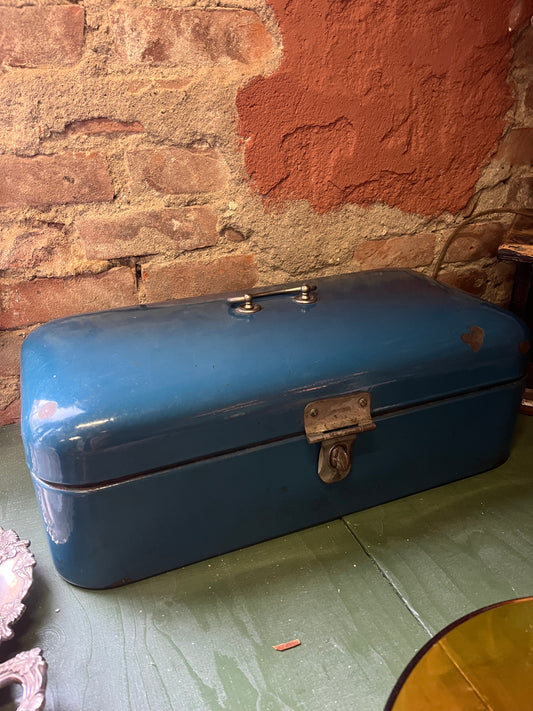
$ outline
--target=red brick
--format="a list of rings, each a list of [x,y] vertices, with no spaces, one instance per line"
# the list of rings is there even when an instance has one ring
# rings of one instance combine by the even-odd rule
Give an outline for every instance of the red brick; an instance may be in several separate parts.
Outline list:
[[[529,216],[516,216],[516,220],[514,224],[515,229],[525,230],[525,229],[533,231],[533,211],[528,207]],[[531,181],[533,185],[533,178],[530,178]],[[530,194],[533,195],[533,190]]]
[[[274,41],[255,12],[237,9],[202,9],[190,8],[176,9],[141,6],[137,8],[120,8],[109,11],[117,59],[127,63],[145,63],[170,66],[201,66],[228,63],[234,61],[247,64],[262,58],[271,50]]]
[[[411,267],[422,266],[430,264],[434,257],[435,235],[431,233],[400,236],[379,240],[368,240],[360,243],[355,250],[354,257],[362,269],[368,269],[398,267]]]
[[[468,267],[449,272],[441,272],[438,280],[462,290],[502,306],[508,306],[512,290],[515,265],[502,262],[496,262],[483,268],[477,267]]]
[[[187,86],[191,83],[192,79],[187,77],[186,79],[176,80],[154,80],[154,88],[157,89],[169,91],[173,91],[180,90]]]
[[[0,284],[0,328],[14,328],[30,324],[40,323],[53,319],[73,314],[131,305],[138,302],[132,271],[126,267],[119,267],[98,275],[84,275],[68,278],[38,278],[31,281],[20,282],[13,284]]]
[[[64,234],[62,226],[45,225],[43,226],[31,226],[24,230],[14,228],[10,230],[0,231],[0,271],[7,271],[11,272],[24,271],[25,277],[42,276],[64,274],[71,257],[71,246]]]
[[[20,67],[35,67],[41,65],[64,66],[74,64],[80,59],[83,45],[84,19],[84,9],[75,5],[61,5],[37,6],[17,8],[0,7],[0,63]]]
[[[240,231],[232,227],[228,227],[224,229],[223,235],[225,239],[230,242],[242,242],[247,238]]]
[[[11,424],[20,420],[20,408],[19,381],[18,377],[12,377],[10,378],[0,378],[0,426]]]
[[[35,327],[29,327],[23,330],[0,331],[0,378],[11,376],[18,376],[20,363],[20,349],[25,338]]]
[[[113,197],[113,187],[105,158],[100,154],[67,153],[58,155],[24,158],[8,155],[0,156],[0,207],[8,208],[13,207],[41,206],[55,204],[84,203],[110,201]]]
[[[527,88],[525,94],[525,106],[528,111],[533,111],[533,83],[530,83]]]
[[[20,400],[16,400],[3,410],[0,410],[0,426],[18,423],[20,420],[20,413],[21,409]]]
[[[137,80],[130,83],[127,88],[128,93],[135,94],[139,94],[151,88],[152,88],[152,82],[147,80]]]
[[[495,257],[505,231],[503,224],[498,222],[489,222],[485,223],[475,224],[464,228],[457,236],[449,247],[445,257],[445,262],[461,262],[472,261],[487,257]]]
[[[0,410],[5,408],[18,399],[20,394],[19,383],[19,379],[16,375],[12,377],[4,377],[0,378]]]
[[[254,255],[230,255],[209,263],[196,262],[192,263],[146,263],[142,269],[142,276],[148,301],[159,301],[176,298],[189,297],[222,292],[241,290],[250,288],[256,284],[257,274]]]
[[[215,151],[210,149],[202,150],[194,150],[183,148],[165,148],[165,149],[133,151],[127,154],[128,165],[132,179],[138,185],[144,185],[160,193],[169,194],[202,193],[223,189],[227,181],[227,174],[226,167],[219,154]]]
[[[141,133],[145,130],[143,125],[137,121],[121,121],[105,118],[95,118],[76,121],[66,126],[65,131],[67,135],[77,135],[81,134],[86,135],[136,133]]]
[[[496,155],[496,159],[502,161],[515,165],[530,165],[533,161],[533,128],[518,128],[510,131],[501,142]]]
[[[163,91],[176,91],[181,90],[191,83],[192,79],[189,77],[187,78],[171,80],[153,79],[149,81],[145,80],[134,81],[128,85],[127,92],[134,94],[138,94],[151,89]]]
[[[529,209],[533,209],[533,176],[521,176],[517,177],[514,177],[509,180],[509,188],[507,196],[506,207],[517,209],[521,209],[525,208]]]
[[[80,237],[85,246],[87,259],[108,259],[161,253],[166,252],[175,253],[215,245],[219,239],[216,229],[217,216],[209,207],[189,207],[187,208],[170,208],[157,211],[143,212],[133,212],[109,218],[97,217],[82,217],[77,221]]]
[[[507,309],[510,304],[514,282],[514,277],[516,269],[516,265],[502,262],[499,262],[490,268],[490,275],[489,282],[482,297],[492,302]]]
[[[514,46],[513,51],[513,65],[520,68],[527,67],[531,67],[533,64],[533,25],[525,28],[523,32],[520,33],[519,37]]]
[[[439,276],[439,281],[467,292],[479,296],[485,291],[487,276],[485,270],[478,268],[474,268],[470,268],[449,272],[441,272]]]

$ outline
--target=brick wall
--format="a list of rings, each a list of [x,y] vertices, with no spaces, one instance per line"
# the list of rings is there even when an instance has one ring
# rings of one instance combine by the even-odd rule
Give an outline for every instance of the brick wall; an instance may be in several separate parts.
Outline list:
[[[294,279],[379,267],[404,266],[428,271],[456,220],[475,208],[533,205],[532,27],[515,32],[509,79],[515,98],[497,151],[486,165],[463,213],[425,216],[376,203],[365,207],[350,203],[320,214],[301,198],[267,207],[246,171],[236,105],[237,94],[255,77],[272,75],[282,62],[284,38],[271,4],[260,0],[195,3],[179,0],[164,6],[87,1],[78,5],[52,4],[31,5],[20,0],[0,0],[0,93],[0,426],[19,418],[18,355],[24,335],[43,322],[73,313],[276,283]],[[504,224],[502,220],[471,228],[452,246],[441,278],[495,302],[505,303],[510,293],[512,270],[494,258]]]

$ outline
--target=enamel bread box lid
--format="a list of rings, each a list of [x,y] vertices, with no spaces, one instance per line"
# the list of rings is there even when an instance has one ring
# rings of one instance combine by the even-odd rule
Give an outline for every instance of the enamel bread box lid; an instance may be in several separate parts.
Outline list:
[[[529,335],[525,326],[511,313],[408,270],[389,270],[322,278],[304,284],[273,287],[259,292],[180,300],[69,317],[48,323],[29,334],[22,349],[22,429],[25,451],[54,562],[61,575],[79,587],[104,588],[143,578],[495,467],[507,458],[525,376]]]

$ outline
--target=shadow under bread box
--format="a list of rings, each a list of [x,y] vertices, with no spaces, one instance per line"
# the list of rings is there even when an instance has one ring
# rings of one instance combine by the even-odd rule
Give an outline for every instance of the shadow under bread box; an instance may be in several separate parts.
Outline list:
[[[69,317],[46,324],[28,335],[22,350],[22,431],[25,449],[55,565],[62,576],[80,587],[99,588],[123,584],[490,469],[506,460],[519,407],[527,361],[528,329],[509,312],[408,270],[389,270],[320,278],[299,289],[271,288],[279,293],[229,300],[224,296],[181,300]]]

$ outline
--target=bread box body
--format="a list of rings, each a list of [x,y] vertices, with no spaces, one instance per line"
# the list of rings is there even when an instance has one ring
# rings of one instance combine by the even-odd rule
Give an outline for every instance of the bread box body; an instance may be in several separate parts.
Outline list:
[[[84,587],[101,588],[136,580],[495,467],[507,458],[525,375],[528,334],[523,324],[510,313],[412,272],[392,269],[313,280],[315,301],[285,293],[254,299],[263,308],[257,312],[228,305],[225,296],[182,300],[70,317],[48,323],[28,335],[22,350],[22,430],[25,450],[56,568],[68,581]]]

